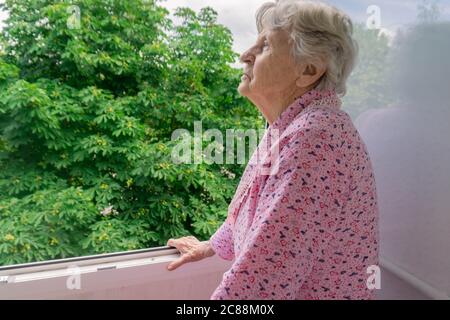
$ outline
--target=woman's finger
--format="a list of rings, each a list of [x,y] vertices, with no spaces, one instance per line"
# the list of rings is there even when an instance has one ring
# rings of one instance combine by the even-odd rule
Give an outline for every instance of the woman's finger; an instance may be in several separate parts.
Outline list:
[[[168,246],[170,246],[174,247],[179,251],[182,253],[186,252],[187,246],[185,242],[184,242],[182,238],[180,239],[169,239],[169,241],[167,243]]]
[[[182,238],[178,239],[169,239],[167,243],[167,246],[171,246],[176,248],[181,251],[181,249],[184,249],[185,245],[185,244]]]
[[[171,239],[168,240],[166,245],[168,246],[172,246],[174,247],[176,243],[176,240],[171,238]]]
[[[168,270],[170,271],[174,270],[184,264],[190,261],[190,255],[186,255],[188,254],[184,255],[183,255],[178,259],[170,263],[167,267]]]

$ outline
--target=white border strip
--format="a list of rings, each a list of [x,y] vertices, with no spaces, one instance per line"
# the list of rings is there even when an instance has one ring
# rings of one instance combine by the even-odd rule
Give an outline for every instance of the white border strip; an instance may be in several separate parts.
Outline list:
[[[416,289],[431,299],[436,300],[450,300],[449,296],[443,292],[438,290],[422,280],[411,274],[401,267],[396,265],[384,257],[380,257],[380,262],[381,266],[402,280],[409,284]]]
[[[157,247],[153,248],[136,250],[125,252],[120,252],[109,254],[101,254],[89,256],[82,256],[70,258],[44,261],[6,266],[0,266],[0,277],[5,276],[9,276],[46,271],[63,269],[75,265],[81,267],[102,264],[106,264],[115,262],[128,261],[137,259],[162,257],[179,253],[178,249],[166,247]]]

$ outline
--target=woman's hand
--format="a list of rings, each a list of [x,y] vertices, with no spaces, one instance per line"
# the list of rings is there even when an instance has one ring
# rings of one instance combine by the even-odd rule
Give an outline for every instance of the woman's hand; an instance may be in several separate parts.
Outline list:
[[[210,247],[209,241],[205,241],[201,242],[196,238],[192,236],[188,236],[177,239],[169,239],[166,245],[175,247],[179,250],[181,254],[180,258],[172,262],[168,265],[167,269],[171,271],[188,262],[193,262],[201,260],[205,258],[213,256],[215,253],[211,246]]]

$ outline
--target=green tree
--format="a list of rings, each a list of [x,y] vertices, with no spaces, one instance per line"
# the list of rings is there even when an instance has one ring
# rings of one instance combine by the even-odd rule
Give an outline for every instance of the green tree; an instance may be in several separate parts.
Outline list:
[[[237,93],[240,72],[229,66],[235,59],[230,31],[217,23],[217,14],[212,8],[204,8],[198,13],[186,8],[178,8],[176,15],[182,22],[177,26],[168,18],[168,11],[151,0],[83,0],[77,1],[7,0],[3,6],[10,14],[0,38],[5,47],[0,59],[0,265],[142,248],[165,244],[168,238],[191,234],[207,239],[226,216],[227,207],[244,165],[173,164],[171,155],[176,142],[171,140],[172,131],[181,128],[194,130],[194,121],[202,121],[203,129],[216,128],[224,132],[228,128],[261,128],[263,123],[256,110]],[[80,21],[74,13],[79,7]]]

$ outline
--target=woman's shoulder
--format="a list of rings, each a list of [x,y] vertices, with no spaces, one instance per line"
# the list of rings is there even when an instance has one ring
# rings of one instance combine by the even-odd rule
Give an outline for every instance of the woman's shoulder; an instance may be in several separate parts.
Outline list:
[[[289,125],[286,130],[286,135],[294,136],[298,135],[303,136],[312,136],[329,132],[332,137],[333,132],[344,131],[349,131],[355,128],[350,116],[344,110],[335,108],[318,106],[318,107],[305,108]]]

